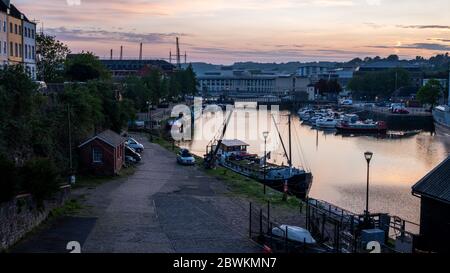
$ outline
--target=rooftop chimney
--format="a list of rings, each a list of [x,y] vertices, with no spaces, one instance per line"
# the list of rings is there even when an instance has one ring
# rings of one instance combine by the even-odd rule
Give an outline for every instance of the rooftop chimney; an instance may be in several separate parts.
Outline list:
[[[123,46],[121,46],[120,49],[120,60],[124,59],[123,58]]]
[[[110,52],[110,58],[112,61],[113,57],[113,49],[111,49]]]
[[[144,44],[140,43],[140,49],[139,56],[139,60],[142,60],[142,49],[143,45]]]

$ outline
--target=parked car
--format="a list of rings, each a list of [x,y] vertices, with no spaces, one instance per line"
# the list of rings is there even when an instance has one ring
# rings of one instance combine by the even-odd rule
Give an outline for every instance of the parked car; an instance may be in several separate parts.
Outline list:
[[[409,111],[404,108],[396,108],[394,109],[393,109],[392,113],[399,114],[409,114]]]
[[[182,149],[179,153],[177,157],[177,162],[182,165],[194,165],[195,163],[195,159],[191,153],[186,149]]]
[[[133,158],[136,162],[140,162],[142,159],[141,155],[132,148],[128,146],[125,146],[125,155],[126,157],[129,156]]]
[[[137,163],[139,163],[131,156],[127,156],[129,155],[125,156],[125,163],[128,165],[133,165]]]
[[[144,146],[133,138],[128,138],[128,140],[126,142],[126,146],[127,146],[134,149],[136,152],[141,153],[144,151]]]

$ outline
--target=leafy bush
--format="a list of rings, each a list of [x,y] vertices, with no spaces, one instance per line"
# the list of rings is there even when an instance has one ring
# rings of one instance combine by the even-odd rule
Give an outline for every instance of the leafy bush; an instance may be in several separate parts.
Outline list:
[[[60,179],[58,175],[58,171],[53,161],[47,158],[34,158],[26,163],[22,168],[22,175],[23,179],[22,184],[23,190],[30,193],[35,199],[38,204],[42,205],[44,200],[52,197],[59,189]]]
[[[15,168],[14,163],[8,160],[4,157],[0,155],[0,173],[2,177],[0,180],[0,203],[3,202],[11,200],[15,193],[16,180],[16,172]]]

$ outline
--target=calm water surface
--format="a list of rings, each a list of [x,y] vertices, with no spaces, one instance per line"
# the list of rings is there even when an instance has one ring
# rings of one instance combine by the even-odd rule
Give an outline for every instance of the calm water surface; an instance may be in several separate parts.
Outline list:
[[[357,213],[361,213],[365,209],[366,163],[363,153],[368,150],[374,153],[371,163],[370,195],[369,210],[373,212],[386,212],[419,223],[419,199],[411,195],[411,186],[441,162],[450,152],[450,137],[436,135],[426,132],[407,138],[399,139],[381,139],[367,136],[351,137],[344,137],[333,132],[318,131],[301,123],[297,116],[292,115],[292,155],[294,165],[308,167],[312,172],[315,179],[309,196],[327,201]],[[272,141],[277,141],[276,131],[270,118],[267,123],[269,127],[258,128],[249,118],[240,116],[232,119],[225,138],[230,139],[238,138],[250,144],[249,151],[260,155],[264,154],[264,142],[261,133],[266,130],[270,131],[268,150],[272,150],[271,162],[287,164],[281,145],[271,145]],[[180,144],[190,149],[194,154],[202,156],[210,139],[199,139]],[[282,112],[277,124],[280,130],[286,145],[288,145],[288,135],[287,116],[288,112]],[[255,140],[255,134],[260,138]],[[194,134],[199,134],[198,129]],[[238,112],[244,110],[234,110]]]

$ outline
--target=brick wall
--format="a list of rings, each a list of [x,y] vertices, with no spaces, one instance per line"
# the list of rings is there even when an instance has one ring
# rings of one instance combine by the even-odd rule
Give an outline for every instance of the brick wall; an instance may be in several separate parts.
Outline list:
[[[51,210],[60,206],[68,199],[70,192],[70,186],[63,186],[59,192],[55,196],[52,200],[45,201],[43,208],[39,209],[29,194],[16,196],[13,200],[0,204],[0,252],[6,249],[16,243],[25,235],[44,221],[48,216]]]

